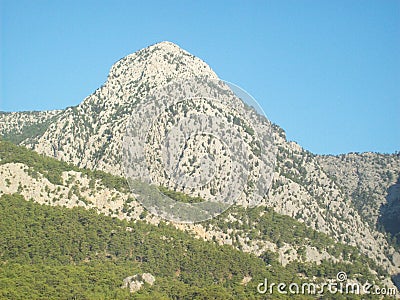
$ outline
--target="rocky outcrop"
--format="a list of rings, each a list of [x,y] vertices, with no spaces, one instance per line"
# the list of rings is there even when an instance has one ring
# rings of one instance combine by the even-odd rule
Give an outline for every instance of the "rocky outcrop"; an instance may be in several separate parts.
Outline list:
[[[132,276],[126,277],[123,281],[122,288],[129,288],[130,292],[133,293],[139,291],[145,283],[150,284],[148,285],[153,285],[155,281],[155,277],[152,274],[148,273],[145,273],[141,274],[137,274]]]

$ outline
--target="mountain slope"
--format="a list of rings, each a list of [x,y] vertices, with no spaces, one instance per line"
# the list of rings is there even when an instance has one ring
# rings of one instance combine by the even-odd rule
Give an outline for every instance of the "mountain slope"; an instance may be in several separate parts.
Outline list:
[[[2,137],[15,143],[20,143],[23,141],[27,142],[38,137],[42,135],[49,126],[51,122],[53,122],[57,119],[57,115],[62,111],[60,110],[55,110],[53,111],[49,111],[21,112],[16,112],[10,113],[0,112],[0,134]]]
[[[273,208],[277,212],[295,219],[309,227],[330,236],[336,241],[357,247],[376,263],[385,268],[388,274],[400,273],[400,257],[393,247],[389,246],[384,233],[378,231],[374,223],[378,215],[379,207],[384,201],[384,189],[395,183],[395,174],[399,174],[400,168],[399,158],[395,156],[375,155],[364,155],[363,159],[355,161],[349,160],[348,165],[339,164],[335,165],[340,158],[332,157],[321,157],[304,150],[294,142],[288,142],[282,129],[274,125],[274,134],[278,151],[276,168],[272,186],[261,205]],[[218,78],[209,66],[172,43],[162,42],[139,51],[122,59],[113,65],[105,84],[88,97],[78,106],[68,108],[60,112],[50,112],[51,122],[45,123],[50,117],[38,123],[46,125],[37,133],[24,139],[25,135],[16,136],[22,132],[19,124],[25,124],[28,116],[19,114],[8,115],[0,114],[0,131],[4,137],[17,142],[42,154],[72,163],[80,167],[105,171],[115,175],[123,175],[121,161],[122,140],[128,120],[136,105],[157,87],[179,78],[189,78],[195,76]],[[233,234],[236,238],[229,237],[219,225],[212,229],[203,224],[187,225],[176,224],[177,227],[194,232],[205,239],[211,239],[215,236],[220,243],[234,243],[234,238],[240,242],[236,246],[253,253],[268,247],[279,253],[285,252],[282,247],[272,246],[262,233],[253,232],[251,238],[247,236],[246,227]],[[127,217],[122,211],[129,203],[136,203],[131,213],[132,218],[138,218],[144,210],[133,200],[127,204],[128,196],[120,196],[109,191],[100,196],[96,194],[96,199],[104,199],[104,208],[99,209],[104,212],[110,209],[119,216]],[[45,192],[34,186],[34,182],[20,172],[22,189],[25,184],[31,189],[31,194],[27,198],[33,197],[36,201],[43,201]],[[379,186],[369,202],[368,209],[364,209],[363,189],[375,183]],[[78,195],[70,201],[65,193],[54,193],[55,201],[63,201],[70,206],[83,205]],[[20,165],[4,165],[3,170],[11,182]],[[380,177],[388,171],[393,177],[375,182],[369,171],[373,169]],[[352,170],[357,167],[364,176],[348,176],[351,172],[338,175],[338,170]],[[3,188],[7,194],[18,190],[18,183],[8,186],[3,177]],[[78,185],[83,187],[91,181],[78,178]],[[108,197],[120,199],[112,205],[107,202]],[[373,168],[369,167],[378,157],[380,161]],[[297,254],[292,257],[297,257],[301,247],[292,247]],[[287,255],[282,255],[282,261],[290,261]],[[93,191],[87,191],[87,197],[93,197]],[[225,223],[239,222],[241,220],[230,221],[228,216]],[[311,259],[313,250],[309,250],[307,256]],[[104,188],[99,186],[98,193]],[[55,185],[51,190],[59,188]]]
[[[352,201],[362,217],[373,226],[376,226],[380,212],[380,207],[386,203],[385,199],[388,193],[388,188],[396,182],[400,176],[400,162],[399,155],[395,154],[363,153],[361,154],[355,153],[334,156],[319,156],[318,161],[324,169],[329,175],[334,177],[336,182],[341,186],[343,191]]]
[[[217,299],[242,296],[247,299],[253,296],[257,298],[256,286],[266,278],[271,281],[297,282],[325,280],[335,278],[337,272],[345,271],[351,280],[374,282],[379,285],[388,284],[385,271],[359,252],[356,248],[336,243],[327,235],[320,233],[289,217],[280,215],[263,206],[249,209],[238,206],[234,207],[219,217],[202,224],[206,234],[214,236],[208,242],[195,238],[199,236],[182,232],[177,224],[168,224],[153,216],[146,215],[133,198],[129,198],[126,182],[117,177],[101,172],[81,169],[6,142],[0,142],[0,172],[2,176],[0,183],[0,258],[2,262],[0,280],[0,291],[16,299],[23,298],[29,290],[32,298],[41,298],[44,294],[51,298],[64,297],[63,293],[73,296],[92,298],[101,297],[126,299],[130,295],[119,290],[124,278],[135,273],[149,272],[157,278],[154,286],[145,288],[144,294],[173,297],[185,295],[187,299],[195,298],[198,293],[207,298],[209,284],[217,284],[212,292],[219,293]],[[185,230],[194,233],[202,227],[197,224]],[[101,271],[106,281],[93,274]],[[63,271],[70,274],[64,285]],[[53,284],[57,281],[61,283],[55,291]],[[230,246],[226,241],[231,238],[235,241]],[[9,282],[23,282],[15,286]],[[33,275],[37,280],[28,280]],[[44,285],[36,285],[43,280]]]
[[[149,225],[143,222],[125,222],[107,217],[79,208],[70,209],[45,206],[26,201],[20,195],[0,196],[0,222],[1,236],[0,297],[11,299],[71,299],[134,299],[128,290],[121,289],[125,277],[150,271],[156,279],[153,286],[145,285],[144,289],[134,295],[147,295],[147,299],[184,299],[209,299],[214,297],[232,299],[234,295],[248,298],[256,296],[255,280],[246,286],[240,283],[247,275],[259,279],[268,276],[271,280],[276,276],[264,269],[262,259],[229,248],[199,241],[182,232],[175,230],[170,226],[160,224],[159,226]],[[279,276],[288,276],[287,272],[282,268]],[[211,284],[214,288],[208,289]]]

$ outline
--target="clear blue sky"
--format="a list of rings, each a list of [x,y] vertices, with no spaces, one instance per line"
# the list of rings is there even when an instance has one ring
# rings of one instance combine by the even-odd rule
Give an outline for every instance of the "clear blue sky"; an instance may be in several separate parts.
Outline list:
[[[354,151],[394,152],[400,148],[400,0],[323,1],[147,1],[41,1],[0,0],[1,20],[1,51],[0,110],[11,111],[57,109],[78,104],[104,82],[112,64],[122,57],[154,43],[165,40],[171,41],[206,61],[222,79],[235,83],[253,95],[261,105],[270,120],[284,128],[288,137],[314,153],[342,153]]]

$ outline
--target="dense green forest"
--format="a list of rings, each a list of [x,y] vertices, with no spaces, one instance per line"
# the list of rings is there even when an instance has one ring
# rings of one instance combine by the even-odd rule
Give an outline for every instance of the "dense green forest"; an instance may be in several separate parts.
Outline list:
[[[200,241],[163,223],[158,226],[149,225],[143,222],[130,223],[79,208],[70,209],[46,206],[27,201],[18,195],[3,195],[0,200],[1,259],[0,294],[3,298],[16,299],[70,298],[75,299],[127,299],[130,293],[120,288],[125,277],[142,272],[152,273],[156,278],[156,284],[135,295],[148,295],[176,299],[194,299],[229,298],[242,296],[246,298],[256,294],[256,289],[253,283],[245,287],[239,284],[245,275],[254,276],[258,283],[265,277],[279,279],[284,277],[293,278],[292,274],[272,274],[266,271],[264,263],[257,257],[234,250],[230,247],[217,245]],[[127,232],[127,226],[133,229]]]
[[[0,299],[176,299],[255,299],[262,298],[257,292],[256,286],[266,278],[272,282],[301,282],[294,264],[284,269],[273,256],[260,258],[234,249],[229,246],[220,246],[214,243],[202,241],[163,222],[156,226],[141,221],[129,222],[99,214],[95,211],[78,208],[71,209],[42,205],[26,200],[18,194],[0,196]],[[154,286],[147,285],[134,295],[121,288],[124,277],[148,271],[156,277]],[[245,276],[251,276],[252,280],[246,285],[240,284]],[[285,298],[282,295],[276,294],[273,299]],[[343,299],[337,294],[337,299]]]

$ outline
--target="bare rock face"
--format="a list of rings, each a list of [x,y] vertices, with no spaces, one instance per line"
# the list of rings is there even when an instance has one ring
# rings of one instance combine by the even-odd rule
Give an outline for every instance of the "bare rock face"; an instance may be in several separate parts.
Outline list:
[[[155,281],[155,277],[152,274],[148,273],[145,273],[141,274],[137,274],[132,276],[126,277],[123,281],[122,288],[129,288],[131,293],[133,293],[139,291],[145,283],[148,283],[149,285],[153,285]]]
[[[319,163],[327,174],[334,179],[340,186],[345,195],[351,200],[354,206],[366,222],[373,226],[377,224],[380,213],[381,207],[387,203],[387,198],[389,193],[394,193],[394,191],[389,191],[390,187],[395,184],[400,177],[400,158],[398,154],[383,154],[367,152],[368,153],[351,153],[334,156],[330,155],[316,157]]]
[[[400,239],[400,177],[395,185],[394,183],[388,190],[386,198],[386,202],[383,203],[380,209],[380,215],[378,219],[378,223],[383,226],[385,230],[391,234],[395,239]]]
[[[310,153],[294,142],[288,142],[282,129],[274,125],[273,133],[278,151],[274,177],[270,189],[260,205],[272,207],[276,212],[292,217],[312,228],[329,235],[337,241],[355,246],[392,274],[400,273],[396,251],[389,245],[385,233],[376,229],[382,206],[390,203],[392,208],[386,210],[388,216],[396,217],[398,189],[389,187],[395,185],[400,173],[400,156],[371,153],[358,154],[354,153],[336,156],[321,156]],[[41,153],[85,168],[102,170],[115,175],[123,175],[121,160],[122,142],[129,118],[137,105],[154,89],[176,79],[197,76],[219,79],[206,63],[170,42],[162,42],[141,50],[118,61],[112,66],[106,82],[80,104],[60,111],[16,113],[0,113],[0,135]],[[29,198],[39,199],[43,203],[63,203],[69,206],[79,205],[98,208],[102,211],[119,211],[129,199],[128,195],[100,189],[93,195],[87,194],[88,203],[73,197],[67,197],[69,187],[57,187],[39,178],[38,182],[49,186],[49,192],[42,191],[23,170],[24,166],[9,164],[1,167],[0,191],[15,192],[22,186],[22,192]],[[212,229],[204,228],[202,224],[188,225],[179,224],[178,228],[195,232],[200,238],[209,239],[215,237],[219,243],[233,244],[233,240],[216,228]],[[255,253],[268,249],[286,252],[262,240],[250,240],[243,231],[239,240],[242,249]],[[327,255],[307,249],[308,261],[318,261]],[[135,290],[145,279],[137,281],[137,277],[127,280],[127,287],[133,286]],[[132,201],[135,205],[131,218],[137,218],[143,210],[137,202]],[[294,260],[298,255],[281,255],[282,261]],[[199,148],[191,147],[188,157],[198,154]],[[189,158],[184,158],[189,171],[191,167]],[[84,177],[75,185],[84,187]],[[65,174],[66,181],[75,174]],[[126,218],[126,214],[120,213],[119,217]],[[107,201],[108,196],[116,201]]]

